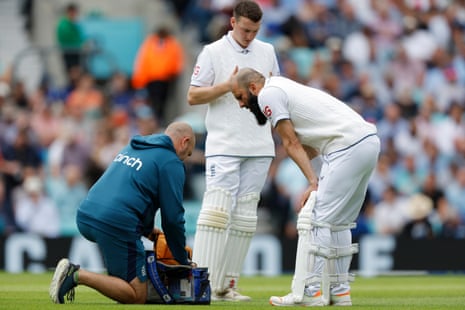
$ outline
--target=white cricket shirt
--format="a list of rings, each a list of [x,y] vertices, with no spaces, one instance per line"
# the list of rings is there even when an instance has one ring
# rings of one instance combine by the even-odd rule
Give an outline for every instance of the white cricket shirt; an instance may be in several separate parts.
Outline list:
[[[318,89],[303,85],[284,77],[272,77],[267,79],[263,88],[258,95],[258,102],[263,112],[275,127],[281,119],[291,119],[298,137],[302,144],[314,147],[322,154],[328,154],[349,147],[366,136],[377,132],[376,126],[366,121],[356,112],[342,101]]]
[[[274,156],[274,146],[269,122],[264,126],[259,126],[252,113],[245,109],[241,109],[233,95],[230,92],[209,103],[205,121],[207,132],[205,155],[208,157],[218,155],[248,157],[263,157]],[[201,87],[210,86],[228,80],[236,65],[240,68],[250,67],[260,72],[266,76],[279,75],[279,68],[275,52],[272,45],[256,39],[245,49],[238,45],[232,37],[231,32],[218,40],[205,46],[198,57],[191,80],[191,85]]]

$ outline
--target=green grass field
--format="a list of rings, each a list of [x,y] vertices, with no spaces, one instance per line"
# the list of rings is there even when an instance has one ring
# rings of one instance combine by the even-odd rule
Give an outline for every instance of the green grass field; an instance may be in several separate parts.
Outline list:
[[[51,302],[48,295],[48,287],[52,274],[48,273],[44,274],[10,274],[2,272],[0,276],[0,309],[55,309],[59,307],[68,307],[76,309],[102,309],[150,308],[178,310],[192,307],[196,310],[207,309],[271,309],[268,300],[270,295],[283,295],[287,293],[291,282],[291,276],[269,277],[241,277],[240,287],[242,292],[253,297],[253,302],[241,303],[215,302],[208,306],[202,305],[134,305],[130,306],[119,305],[87,287],[80,286],[76,288],[76,298],[74,304],[62,305],[56,305]],[[352,286],[352,299],[354,306],[350,309],[465,309],[465,275],[439,275],[437,276],[388,276],[369,278],[357,277]]]

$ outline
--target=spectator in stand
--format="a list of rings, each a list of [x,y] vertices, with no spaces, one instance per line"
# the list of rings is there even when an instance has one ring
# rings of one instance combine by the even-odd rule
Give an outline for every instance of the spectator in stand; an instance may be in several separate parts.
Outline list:
[[[74,3],[71,3],[66,6],[64,14],[57,23],[56,30],[56,35],[59,46],[61,50],[63,60],[67,75],[73,67],[83,67],[84,58],[83,57],[83,48],[85,41],[83,32],[78,22],[79,13],[79,9],[78,5]]]
[[[79,234],[75,220],[79,204],[85,197],[87,193],[87,187],[83,181],[81,169],[78,165],[69,164],[62,169],[62,173],[51,173],[46,179],[46,192],[57,207],[57,209],[59,216],[59,232],[60,236],[73,236]]]
[[[391,186],[392,182],[392,177],[391,173],[390,160],[387,154],[381,153],[378,160],[377,166],[370,180],[369,185],[370,197],[374,203],[378,203],[382,198],[386,190]]]
[[[396,166],[392,171],[393,184],[398,192],[401,194],[409,196],[419,192],[428,172],[425,168],[418,165],[417,153],[410,153],[400,157],[400,160]]]
[[[344,59],[342,59],[339,63],[340,72],[338,72],[340,80],[340,90],[341,100],[344,100],[345,102],[349,102],[355,98],[359,91],[360,81],[354,67],[352,63]],[[337,53],[341,53],[340,47],[337,47]]]
[[[79,79],[75,89],[70,92],[65,104],[66,114],[79,123],[82,123],[87,120],[97,118],[101,116],[103,112],[104,98],[103,92],[98,87],[95,82],[95,78],[89,73],[84,73]]]
[[[369,80],[365,80],[358,84],[359,90],[358,95],[354,97],[349,105],[357,111],[363,118],[369,122],[373,123],[377,123],[381,120],[383,115],[383,111],[382,106],[376,95],[376,91],[374,85]]]
[[[84,139],[82,131],[76,124],[68,119],[66,119],[63,124],[59,137],[53,141],[49,148],[47,160],[47,166],[51,169],[58,173],[63,173],[63,168],[70,164],[79,166],[84,175],[87,179],[87,172],[89,165],[91,146],[89,142]]]
[[[0,235],[4,235],[3,234],[8,232],[6,228],[7,227],[6,223],[5,214],[5,209],[7,208],[6,203],[7,203],[6,198],[6,191],[5,184],[2,178],[0,178]],[[0,160],[1,162],[1,157]]]
[[[465,120],[463,116],[465,107],[457,102],[453,102],[449,108],[446,115],[440,120],[435,122],[434,127],[434,141],[441,153],[449,157],[453,157],[457,151],[457,142],[465,136]]]
[[[440,237],[444,237],[452,235],[449,230],[451,225],[453,224],[452,219],[453,211],[450,207],[445,197],[444,191],[438,186],[437,181],[436,175],[431,171],[426,178],[423,184],[421,189],[421,193],[430,198],[433,204],[433,213],[431,217],[431,222],[433,229],[434,235]]]
[[[133,102],[135,98],[135,93],[132,89],[130,79],[125,73],[119,72],[115,72],[110,78],[108,82],[105,95],[106,95],[109,101],[110,107],[113,110],[122,110],[128,113],[130,112]]]
[[[18,128],[13,140],[13,141],[5,143],[1,145],[0,164],[0,171],[4,180],[6,193],[5,192],[6,206],[5,213],[8,230],[15,230],[18,228],[15,223],[13,199],[13,193],[16,188],[21,185],[28,171],[32,171],[36,173],[40,172],[43,166],[40,149],[37,146],[31,139],[29,128],[25,127],[26,128]]]
[[[104,119],[98,124],[95,132],[90,155],[90,165],[95,173],[96,177],[100,176],[111,163],[120,150],[130,141],[129,132],[130,130],[127,124],[123,123],[118,126],[112,126],[111,122]],[[93,176],[92,179],[97,180]]]
[[[143,135],[146,135],[151,133],[155,133],[160,131],[161,127],[158,120],[151,107],[146,105],[139,105],[135,110],[135,118],[136,116],[135,125],[135,133]]]
[[[380,58],[383,63],[389,59],[395,48],[395,44],[396,40],[402,31],[402,27],[400,26],[400,22],[397,17],[399,16],[395,6],[390,5],[390,2],[386,1],[372,1],[373,14],[373,18],[369,24],[370,27],[373,31],[374,43],[377,47],[377,50]]]
[[[287,6],[282,5],[283,0],[271,0],[269,1],[258,1],[263,9],[263,13],[262,26],[257,37],[261,38],[266,41],[270,42],[274,42],[282,37],[283,33],[282,30],[282,26],[290,17],[292,13]]]
[[[400,235],[405,238],[418,239],[432,239],[434,236],[433,226],[429,218],[432,213],[433,205],[432,201],[429,197],[422,194],[415,194],[410,197],[407,202],[406,208],[408,219]]]
[[[341,39],[345,39],[348,35],[354,32],[360,31],[362,24],[356,15],[356,12],[354,7],[349,0],[337,0],[336,3],[336,9],[333,11],[335,15],[334,24],[333,35]]]
[[[381,140],[382,150],[386,149],[388,140],[394,137],[402,131],[406,130],[408,127],[408,123],[401,115],[401,111],[399,106],[393,103],[392,103],[385,106],[384,109],[383,117],[378,123],[377,121],[378,134]]]
[[[434,52],[428,64],[428,69],[426,70],[424,82],[422,86],[424,94],[433,95],[436,102],[436,107],[439,112],[446,113],[453,102],[462,102],[465,98],[465,93],[461,84],[464,82],[459,82],[457,71],[452,62],[452,56],[449,51],[443,48],[437,48]]]
[[[428,62],[432,59],[433,55],[438,47],[438,44],[435,39],[432,33],[427,29],[425,24],[420,20],[416,17],[412,15],[405,15],[402,20],[403,30],[403,34],[401,38],[401,42],[406,50],[408,56],[412,59],[419,60],[424,62]]]
[[[147,37],[139,48],[133,68],[132,84],[135,89],[145,88],[148,93],[148,98],[153,110],[162,123],[166,117],[165,112],[169,94],[175,84],[177,79],[184,68],[184,51],[183,47],[179,41],[166,26],[161,26],[153,33]]]
[[[353,63],[357,71],[365,69],[368,65],[375,54],[373,40],[373,32],[371,28],[365,25],[358,31],[351,33],[345,38],[342,48],[343,57],[352,63]]]
[[[181,23],[183,31],[190,29],[194,29],[196,32],[197,42],[205,44],[211,42],[211,38],[208,30],[208,26],[210,22],[215,15],[215,13],[211,6],[211,0],[190,0],[188,5],[185,9],[182,16]]]
[[[435,182],[441,188],[445,188],[452,178],[449,169],[451,158],[443,153],[439,152],[439,149],[431,139],[424,139],[423,143],[422,148],[417,154],[418,158],[418,166],[421,169],[429,172],[428,175],[434,175]],[[424,180],[427,181],[429,177]]]
[[[43,182],[39,176],[34,174],[25,178],[23,184],[15,193],[14,205],[15,207],[15,220],[21,230],[25,232],[34,233],[47,237],[57,237],[59,233],[60,217],[56,205],[50,198],[45,195],[43,187]]]
[[[374,232],[378,234],[387,235],[396,235],[400,234],[407,220],[407,215],[405,210],[406,200],[393,186],[389,186],[384,192],[381,201],[375,204],[373,218]]]
[[[30,122],[31,128],[35,133],[37,137],[40,147],[46,150],[55,139],[59,136],[61,127],[62,120],[61,116],[57,115],[56,108],[58,106],[53,106],[47,103],[32,112]]]
[[[22,109],[26,110],[30,109],[28,96],[26,92],[26,88],[24,82],[25,81],[14,81],[16,82],[12,83],[11,93],[12,101],[16,104],[14,105]]]
[[[426,64],[418,59],[413,59],[409,57],[404,46],[398,43],[393,54],[393,58],[388,66],[386,66],[385,75],[388,85],[390,85],[391,91],[394,98],[399,98],[405,95],[414,96],[417,91],[419,91],[422,85],[426,70]]]
[[[410,154],[421,154],[423,151],[424,145],[422,137],[419,135],[416,121],[412,118],[412,119],[408,120],[408,128],[399,132],[394,138],[393,142],[396,149],[398,153],[402,156],[407,156]]]
[[[445,188],[445,192],[446,198],[451,207],[456,211],[460,218],[461,223],[465,223],[465,165],[457,168],[453,181]]]

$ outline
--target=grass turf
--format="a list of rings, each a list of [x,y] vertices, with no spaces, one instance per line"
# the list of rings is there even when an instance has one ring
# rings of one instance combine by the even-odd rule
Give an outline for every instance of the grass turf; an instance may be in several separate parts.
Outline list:
[[[354,305],[350,309],[465,309],[465,275],[426,275],[424,276],[388,276],[369,278],[357,277],[352,286],[352,300]],[[246,303],[214,302],[210,305],[120,305],[89,288],[82,286],[76,287],[76,296],[75,303],[63,306],[77,309],[114,309],[151,308],[176,310],[192,307],[196,310],[211,309],[271,309],[268,300],[271,295],[283,295],[288,293],[291,281],[291,275],[276,277],[242,277],[240,283],[241,292],[252,297],[254,301]],[[55,309],[63,305],[56,305],[51,302],[48,295],[48,288],[52,275],[51,273],[37,274],[24,273],[20,274],[12,274],[0,272],[0,309]]]

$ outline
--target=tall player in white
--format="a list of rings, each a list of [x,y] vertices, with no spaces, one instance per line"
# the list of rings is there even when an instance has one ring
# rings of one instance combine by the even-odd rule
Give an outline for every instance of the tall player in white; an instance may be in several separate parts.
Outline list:
[[[259,126],[252,114],[240,108],[230,91],[230,74],[239,67],[251,67],[266,75],[279,75],[279,67],[273,46],[255,38],[261,26],[262,10],[256,2],[247,0],[238,2],[233,9],[233,15],[230,19],[232,30],[218,40],[205,46],[197,58],[188,93],[188,101],[190,105],[207,104],[206,125],[207,133],[205,154],[206,158],[206,189],[198,219],[193,249],[193,260],[200,266],[209,268],[213,300],[247,301],[251,298],[237,292],[237,285],[246,255],[257,225],[257,206],[267,175],[270,164],[274,156],[274,145],[269,125]]]
[[[351,305],[350,288],[349,281],[353,279],[349,272],[352,255],[358,250],[357,244],[352,244],[351,229],[360,211],[367,189],[369,179],[376,165],[380,149],[380,143],[375,126],[365,120],[347,105],[336,98],[320,90],[303,85],[284,77],[268,77],[250,68],[242,68],[232,79],[232,91],[240,106],[249,109],[261,125],[269,120],[279,135],[288,154],[296,163],[306,177],[310,185],[303,197],[302,207],[307,199],[314,205],[309,222],[305,211],[299,213],[298,224],[307,224],[311,233],[305,244],[301,243],[299,227],[299,246],[305,246],[305,251],[297,250],[298,260],[308,264],[296,264],[297,273],[304,274],[300,279],[301,283],[293,283],[291,293],[282,297],[274,296],[270,298],[270,304],[278,306],[302,305],[307,306],[321,306],[329,304],[342,305]],[[319,153],[323,161],[318,179],[315,173],[310,160]],[[313,191],[317,195],[309,195]]]

